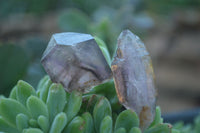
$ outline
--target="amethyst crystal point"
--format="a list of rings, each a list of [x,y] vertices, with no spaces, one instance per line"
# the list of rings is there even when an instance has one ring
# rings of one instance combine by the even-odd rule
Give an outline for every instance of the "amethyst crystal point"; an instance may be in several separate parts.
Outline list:
[[[109,66],[106,61],[100,49],[94,39],[91,35],[87,34],[73,33],[69,32],[67,33],[62,33],[54,34],[51,39],[44,53],[41,61],[44,68],[50,77],[53,82],[60,83],[65,87],[66,91],[70,92],[76,90],[83,92],[87,92],[93,87],[104,82],[112,77],[112,73]]]
[[[113,62],[112,63],[112,68],[115,84],[115,85],[119,100],[126,108],[134,110],[138,115],[140,118],[140,127],[143,129],[147,128],[153,120],[154,119],[155,111],[156,96],[156,92],[154,84],[154,75],[153,71],[150,57],[144,45],[140,40],[138,37],[128,30],[124,30],[120,35],[118,39],[118,46],[116,55]]]

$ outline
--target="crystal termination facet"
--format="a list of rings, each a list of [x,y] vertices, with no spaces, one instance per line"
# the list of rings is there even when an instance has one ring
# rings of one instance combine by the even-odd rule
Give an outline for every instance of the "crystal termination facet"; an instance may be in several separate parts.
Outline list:
[[[84,34],[68,32],[66,33],[60,33],[52,35],[52,37],[45,51],[41,60],[43,67],[50,77],[52,81],[57,83],[61,83],[68,92],[72,92],[73,90],[77,90],[83,92],[88,92],[92,87],[100,84],[112,78],[112,73],[109,66],[106,61],[99,47],[94,39],[90,34]]]

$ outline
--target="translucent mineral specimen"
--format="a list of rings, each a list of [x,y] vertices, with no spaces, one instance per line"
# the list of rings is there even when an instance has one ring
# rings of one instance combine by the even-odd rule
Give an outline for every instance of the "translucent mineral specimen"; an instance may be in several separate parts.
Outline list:
[[[44,68],[50,77],[52,81],[57,83],[61,83],[68,92],[76,90],[83,92],[87,92],[94,86],[100,84],[104,82],[112,77],[112,73],[109,66],[106,61],[100,49],[92,36],[88,34],[84,34],[68,32],[66,33],[62,33],[54,34],[51,39],[44,53],[41,61]]]
[[[154,119],[155,109],[156,96],[157,94],[156,90],[154,86],[154,74],[153,72],[151,60],[149,54],[146,49],[144,45],[140,40],[138,37],[128,30],[124,30],[120,35],[118,39],[118,45],[117,52],[111,67],[113,73],[115,84],[116,89],[119,100],[126,108],[134,110],[138,115],[140,118],[140,127],[143,129],[147,128],[153,120]]]

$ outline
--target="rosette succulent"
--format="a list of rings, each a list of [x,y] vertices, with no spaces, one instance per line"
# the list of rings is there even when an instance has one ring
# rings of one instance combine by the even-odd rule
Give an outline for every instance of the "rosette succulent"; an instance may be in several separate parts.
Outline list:
[[[116,96],[114,85],[113,81],[100,85],[92,89],[92,91],[86,94],[82,95],[80,92],[74,91],[71,94],[65,91],[61,84],[52,83],[52,82],[48,76],[45,76],[40,82],[36,90],[29,84],[24,81],[20,80],[17,84],[12,90],[8,98],[1,97],[0,102],[0,131],[6,133],[140,133],[141,131],[139,127],[140,119],[134,111],[128,109],[126,110],[120,105]],[[169,124],[163,123],[161,116],[159,107],[157,107],[154,121],[151,124],[143,133],[170,133],[171,127]]]

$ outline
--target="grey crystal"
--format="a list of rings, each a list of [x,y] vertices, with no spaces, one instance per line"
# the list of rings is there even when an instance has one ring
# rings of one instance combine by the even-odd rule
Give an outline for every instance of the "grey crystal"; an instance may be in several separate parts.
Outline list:
[[[73,90],[77,90],[85,93],[89,91],[92,87],[100,84],[112,78],[112,73],[110,68],[99,47],[94,39],[91,35],[87,34],[76,33],[70,32],[60,33],[52,35],[51,39],[45,51],[41,60],[43,67],[50,77],[52,81],[57,83],[61,83],[68,92],[72,92]]]
[[[145,46],[138,37],[128,30],[124,30],[120,35],[118,39],[116,56],[115,56],[111,66],[114,78],[116,90],[118,97],[119,101],[128,109],[131,109],[135,111],[138,115],[140,119],[140,127],[143,129],[147,128],[153,120],[154,119],[156,103],[156,97],[157,93],[154,84],[154,75],[150,56],[145,47]]]

